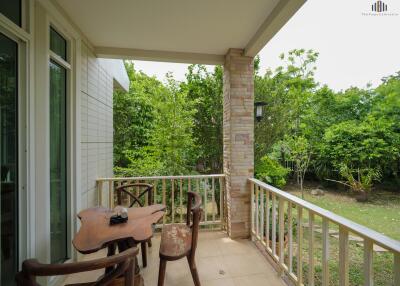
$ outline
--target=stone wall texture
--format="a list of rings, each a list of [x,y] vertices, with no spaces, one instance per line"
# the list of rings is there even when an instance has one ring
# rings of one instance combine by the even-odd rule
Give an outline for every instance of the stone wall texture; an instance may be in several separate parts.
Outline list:
[[[226,56],[224,68],[224,86],[223,91],[224,95],[223,108],[223,141],[224,173],[226,177],[227,224],[228,234],[234,238],[249,237],[250,233],[250,188],[247,178],[253,177],[254,169],[254,90],[253,67],[253,58],[249,57],[243,56],[243,50],[237,49],[230,49]]]

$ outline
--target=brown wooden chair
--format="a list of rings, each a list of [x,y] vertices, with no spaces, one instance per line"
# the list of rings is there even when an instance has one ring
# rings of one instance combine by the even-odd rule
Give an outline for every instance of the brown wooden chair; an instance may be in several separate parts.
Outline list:
[[[142,203],[141,198],[144,198],[147,193],[147,197],[148,205],[153,205],[153,185],[144,183],[134,183],[130,184],[125,184],[120,186],[115,189],[117,196],[117,205],[123,205],[122,194],[125,193],[130,199],[130,203],[128,207],[130,208],[137,204],[141,207],[143,207],[145,203]],[[146,242],[141,242],[141,247],[142,261],[143,267],[147,267],[147,255]],[[137,196],[133,194],[130,190],[134,189],[139,189],[139,195]],[[147,244],[150,248],[152,246],[151,239],[147,240]]]
[[[138,252],[138,248],[131,248],[113,256],[88,261],[72,263],[58,264],[43,264],[34,259],[25,260],[22,265],[22,270],[16,276],[17,286],[40,286],[36,281],[36,276],[51,276],[66,275],[83,272],[90,271],[112,267],[111,271],[102,276],[96,281],[87,283],[69,284],[69,286],[75,285],[78,286],[115,286],[119,285],[130,286],[134,286],[135,268],[135,257]]]
[[[192,277],[195,285],[200,286],[199,278],[195,262],[195,254],[197,245],[199,226],[202,212],[201,205],[201,198],[199,194],[192,192],[188,192],[187,217],[186,224],[172,224],[164,226],[162,231],[161,238],[160,250],[159,254],[160,258],[160,262],[158,282],[158,286],[163,286],[164,284],[167,261],[172,261],[187,257]]]

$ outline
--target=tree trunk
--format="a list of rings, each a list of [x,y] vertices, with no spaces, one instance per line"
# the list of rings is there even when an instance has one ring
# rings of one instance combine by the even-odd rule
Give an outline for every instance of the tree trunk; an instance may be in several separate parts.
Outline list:
[[[302,199],[304,199],[304,195],[303,184],[303,179],[304,178],[300,177],[300,185],[302,197]]]

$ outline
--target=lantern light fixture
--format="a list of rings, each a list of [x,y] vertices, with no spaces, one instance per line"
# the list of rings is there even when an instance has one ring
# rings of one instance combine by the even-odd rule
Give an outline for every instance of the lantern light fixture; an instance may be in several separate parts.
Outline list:
[[[264,107],[266,104],[265,102],[259,101],[257,102],[255,102],[255,115],[257,122],[260,122],[263,117],[263,111]]]

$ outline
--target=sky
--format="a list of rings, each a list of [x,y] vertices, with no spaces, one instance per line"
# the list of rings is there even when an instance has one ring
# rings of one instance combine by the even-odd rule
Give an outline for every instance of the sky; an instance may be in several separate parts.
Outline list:
[[[400,70],[400,0],[384,0],[393,16],[372,16],[368,14],[374,1],[370,0],[308,0],[303,6],[260,52],[261,68],[262,75],[269,68],[274,69],[281,64],[279,56],[282,52],[300,48],[311,49],[319,52],[315,77],[317,81],[328,86],[337,91],[354,86],[362,88],[370,84],[377,86],[380,82],[381,78],[395,73]],[[169,63],[135,61],[135,67],[149,75],[153,75],[164,82],[166,72],[171,71],[176,79],[180,81],[185,80],[185,74],[188,65]]]

